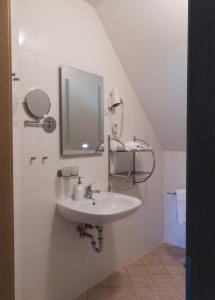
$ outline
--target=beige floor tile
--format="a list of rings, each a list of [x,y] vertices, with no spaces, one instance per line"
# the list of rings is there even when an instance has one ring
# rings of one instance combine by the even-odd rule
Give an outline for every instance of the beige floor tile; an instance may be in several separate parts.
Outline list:
[[[128,274],[131,275],[148,275],[148,273],[145,265],[129,265],[127,268]]]
[[[179,264],[184,265],[186,260],[184,256],[176,256],[177,260],[178,260]]]
[[[179,297],[180,300],[184,300],[186,297],[186,288],[184,287],[180,287],[177,289]]]
[[[157,256],[163,256],[163,255],[165,256],[172,255],[172,253],[168,247],[159,246],[159,247],[151,251],[150,254]]]
[[[177,284],[169,274],[167,275],[151,275],[152,283],[152,287],[155,288],[167,288],[176,286]]]
[[[150,275],[163,275],[168,274],[168,272],[164,265],[146,265],[146,267]]]
[[[174,264],[172,265],[176,264],[179,264],[179,261],[176,256],[175,258],[173,255],[168,255],[166,256],[162,255],[164,256],[159,256],[159,258],[162,264],[167,264],[169,265]]]
[[[144,263],[144,264],[149,265],[154,265],[161,264],[161,261],[159,257],[154,255],[148,254],[144,256],[143,255],[142,259]]]
[[[126,268],[127,267],[123,268],[120,270],[114,273],[116,275],[127,275],[128,273]]]
[[[135,293],[130,289],[112,288],[105,288],[101,289],[94,289],[88,292],[88,300],[136,300]]]
[[[182,248],[175,246],[170,246],[169,248],[174,255],[179,256],[185,256],[186,254],[186,250]]]
[[[132,287],[143,288],[149,287],[152,286],[152,280],[149,275],[130,275],[131,281],[131,283]]]
[[[127,288],[131,287],[131,281],[129,276],[127,275],[115,274],[109,278],[109,283],[111,288],[117,287],[115,288],[122,287]]]
[[[130,264],[133,265],[139,265],[140,263],[140,265],[144,264],[144,257],[141,257],[139,258]]]
[[[182,287],[183,289],[185,287],[186,279],[185,280],[185,275],[173,275],[173,279],[176,283],[178,285]]]
[[[185,273],[185,268],[181,265],[165,265],[165,266],[170,274],[173,275],[184,275]]]
[[[161,289],[159,290],[159,294],[160,300],[185,300],[185,296],[181,294],[177,288],[169,288],[167,289]]]
[[[150,288],[135,288],[134,291],[136,299],[137,300],[160,300],[159,294],[158,291],[155,290]]]

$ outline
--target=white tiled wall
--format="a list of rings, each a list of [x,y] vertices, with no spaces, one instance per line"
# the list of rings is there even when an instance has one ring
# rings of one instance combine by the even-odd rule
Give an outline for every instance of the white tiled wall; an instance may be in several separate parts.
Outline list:
[[[14,125],[14,165],[15,221],[16,283],[16,300],[62,300],[73,299],[79,294],[121,267],[163,241],[163,151],[124,71],[94,9],[83,0],[12,0],[13,54],[13,70],[20,78],[20,82],[14,83],[13,90]],[[55,209],[56,201],[70,196],[74,182],[64,182],[56,178],[56,171],[63,166],[79,165],[80,174],[84,177],[84,184],[91,182],[96,182],[99,189],[107,189],[107,153],[99,157],[87,157],[71,159],[61,159],[59,147],[59,105],[58,68],[62,63],[104,76],[105,96],[105,106],[107,106],[107,98],[110,91],[114,86],[118,86],[125,101],[125,126],[123,140],[129,140],[134,135],[142,137],[149,141],[155,150],[157,165],[155,173],[148,183],[137,186],[128,192],[141,198],[144,202],[142,209],[127,219],[105,226],[104,237],[104,250],[102,254],[97,254],[92,251],[89,241],[80,239],[76,230],[76,225],[65,221],[59,216]],[[31,89],[37,87],[44,89],[51,98],[51,109],[50,114],[57,119],[57,130],[49,135],[39,128],[24,128],[23,121],[28,118],[23,109],[22,104],[26,93]],[[110,131],[109,116],[105,115],[105,135]],[[29,161],[33,155],[37,158],[31,165]],[[42,163],[42,156],[48,156],[48,160]]]

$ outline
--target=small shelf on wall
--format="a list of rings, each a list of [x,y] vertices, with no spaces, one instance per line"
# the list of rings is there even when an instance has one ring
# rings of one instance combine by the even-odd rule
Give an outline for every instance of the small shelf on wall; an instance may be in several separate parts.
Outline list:
[[[144,145],[144,149],[132,150],[128,150],[122,141],[119,140],[115,138],[111,138],[110,134],[108,137],[108,180],[109,178],[108,187],[109,191],[113,190],[112,189],[112,181],[114,177],[117,178],[122,178],[127,179],[126,183],[127,182],[132,182],[133,185],[145,182],[151,177],[155,169],[155,155],[153,150],[149,144],[145,141],[142,139],[138,139],[140,138],[133,137],[133,141],[137,141]],[[131,159],[132,163],[130,168],[127,170],[120,172],[111,172],[111,156],[115,154],[113,153],[127,153],[132,156]],[[143,155],[147,152],[150,153],[152,158],[152,167],[150,171],[140,170],[136,170],[136,165],[137,153],[142,153]],[[119,143],[119,147],[115,149],[111,149],[111,141],[114,141]]]

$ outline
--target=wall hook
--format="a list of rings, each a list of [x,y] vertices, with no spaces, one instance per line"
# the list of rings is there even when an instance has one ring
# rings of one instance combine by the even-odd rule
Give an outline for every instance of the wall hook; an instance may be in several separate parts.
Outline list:
[[[35,162],[36,158],[35,156],[31,157],[30,158],[30,164],[34,163],[33,162],[34,160]]]
[[[42,156],[42,163],[44,164],[47,159],[48,161],[48,156],[44,156],[43,158]]]

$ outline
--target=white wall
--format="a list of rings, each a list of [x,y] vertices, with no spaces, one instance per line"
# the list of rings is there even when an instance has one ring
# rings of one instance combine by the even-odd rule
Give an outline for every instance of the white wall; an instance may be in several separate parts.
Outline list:
[[[180,225],[176,216],[176,212],[174,203],[175,199],[174,196],[168,195],[167,196],[166,192],[173,192],[177,189],[184,188],[186,187],[186,152],[164,151],[164,182],[165,204],[165,221],[164,238],[166,242],[175,245],[182,247],[185,247],[186,243],[186,233],[185,235],[186,225],[184,224]]]
[[[73,299],[80,293],[160,243],[163,239],[163,151],[135,93],[121,65],[94,9],[88,4],[81,0],[12,0],[13,50],[13,64],[14,70],[20,78],[20,82],[16,82],[13,87],[14,157],[15,228],[16,290],[16,300],[62,300]],[[99,189],[107,189],[107,153],[100,157],[88,157],[72,159],[61,159],[59,151],[59,106],[58,69],[61,64],[65,64],[99,74],[104,76],[105,94],[105,106],[107,106],[107,98],[112,87],[118,86],[125,101],[125,127],[123,140],[131,139],[133,135],[145,138],[154,148],[157,161],[156,171],[150,181],[129,191],[130,194],[135,195],[145,201],[142,209],[127,219],[105,226],[104,231],[104,252],[99,255],[93,252],[89,241],[80,239],[76,230],[76,225],[63,220],[56,211],[56,201],[71,196],[73,182],[64,182],[56,177],[57,170],[63,166],[78,165],[80,170],[80,174],[85,177],[84,184],[96,182]],[[24,128],[23,121],[28,118],[24,112],[22,104],[26,93],[31,89],[36,87],[44,89],[50,97],[52,103],[50,115],[54,116],[57,121],[57,130],[49,135],[39,128]],[[109,133],[109,116],[105,115],[105,134]],[[31,165],[29,161],[33,155],[37,158]],[[48,160],[42,164],[42,156],[48,156]]]
[[[187,82],[187,48],[188,16],[188,0],[158,0],[154,1],[144,0],[86,0],[95,6],[107,32],[118,54],[120,60],[127,73],[144,108],[160,140],[164,150],[181,151],[186,151],[186,114]]]

